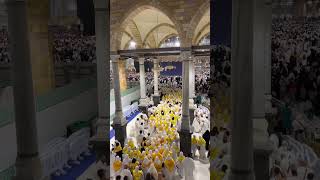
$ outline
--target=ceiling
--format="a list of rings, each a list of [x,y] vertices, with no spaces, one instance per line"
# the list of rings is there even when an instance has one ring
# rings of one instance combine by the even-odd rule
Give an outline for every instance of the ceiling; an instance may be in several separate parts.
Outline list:
[[[153,9],[145,9],[139,13],[129,21],[124,30],[123,35],[121,41],[121,49],[128,49],[131,41],[134,41],[136,44],[136,48],[156,48],[160,47],[161,43],[167,39],[173,36],[177,36],[178,33],[174,26],[173,22],[163,13],[157,10]],[[194,41],[200,40],[203,36],[210,32],[210,26],[208,26],[210,19],[210,11],[208,10],[199,23],[196,29],[195,36],[197,36]]]
[[[202,37],[203,37],[210,33],[210,10],[208,9],[200,21],[195,31],[193,38],[193,44],[198,44]]]

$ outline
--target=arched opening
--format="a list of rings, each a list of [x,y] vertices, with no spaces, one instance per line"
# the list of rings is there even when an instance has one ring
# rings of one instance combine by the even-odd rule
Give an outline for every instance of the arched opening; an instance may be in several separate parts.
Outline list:
[[[200,45],[201,41],[202,41],[210,34],[210,9],[207,9],[201,18],[199,22],[196,26],[196,27],[193,33],[193,37],[192,41],[193,45]],[[204,45],[209,45],[210,43],[210,41],[209,42],[209,43]],[[202,42],[202,43],[203,44],[205,42]],[[210,37],[209,39],[210,40]]]
[[[122,32],[120,32],[118,39],[118,49],[130,49],[151,48],[157,48],[167,39],[174,35],[178,37],[178,31],[173,21],[164,13],[162,11],[151,6],[146,6],[137,9],[137,12],[133,11],[123,22],[121,28]]]
[[[198,43],[198,45],[202,46],[203,45],[210,45],[210,33],[207,34],[200,39]]]
[[[180,47],[180,43],[181,45],[179,37],[175,34],[170,34],[161,41],[160,42],[159,46],[160,48],[173,47]]]

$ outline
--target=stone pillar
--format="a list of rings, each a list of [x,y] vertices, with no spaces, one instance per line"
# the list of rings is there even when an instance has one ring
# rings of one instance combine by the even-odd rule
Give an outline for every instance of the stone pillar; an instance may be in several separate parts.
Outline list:
[[[119,71],[120,87],[121,91],[123,91],[127,89],[127,74],[126,65],[126,61],[121,59],[120,61],[119,59]]]
[[[145,74],[145,70],[144,61],[145,61],[144,57],[140,58],[139,59],[139,64],[140,80],[140,103],[139,105],[140,111],[146,114],[147,114],[147,105],[148,101],[146,95],[146,91]]]
[[[41,167],[38,150],[38,144],[36,115],[33,84],[29,38],[28,33],[27,10],[27,4],[25,0],[7,0],[8,14],[8,22],[11,54],[13,65],[13,87],[14,99],[15,121],[17,144],[16,173],[14,179],[19,180],[25,179],[32,180],[37,180],[41,178]]]
[[[254,0],[249,0],[245,1],[241,0],[232,0],[232,18],[233,16],[232,25],[232,71],[231,75],[232,103],[232,135],[231,158],[231,163],[230,180],[254,180],[253,157],[253,135],[252,112],[252,89],[253,53],[253,20]]]
[[[111,57],[112,61],[113,75],[114,93],[115,99],[115,116],[113,120],[113,127],[115,130],[115,139],[119,141],[122,145],[123,147],[126,136],[127,138],[126,131],[127,121],[124,116],[122,109],[122,104],[120,87],[119,72],[118,68],[119,62],[119,56],[117,55]]]
[[[154,63],[154,88],[153,101],[155,106],[157,106],[160,102],[159,87],[158,88],[159,84],[159,78],[158,80],[159,76],[159,60],[155,58],[153,61]]]
[[[253,79],[253,111],[252,116],[254,127],[254,146],[255,150],[254,157],[256,166],[255,167],[255,173],[257,179],[269,179],[269,168],[268,168],[262,167],[266,165],[268,167],[269,163],[268,155],[269,156],[271,149],[270,144],[268,140],[268,134],[267,130],[268,126],[268,123],[266,119],[266,105],[268,102],[271,106],[271,101],[266,101],[266,91],[270,92],[269,93],[268,100],[270,100],[271,84],[271,58],[271,42],[270,38],[272,13],[271,2],[255,0],[254,15],[254,36],[253,41],[254,47],[253,58],[254,56],[253,65],[253,70],[254,74]]]
[[[272,150],[271,147],[271,143],[269,142],[268,127],[268,123],[266,119],[266,90],[270,93],[271,89],[271,81],[268,81],[268,84],[266,83],[267,79],[271,79],[271,57],[271,35],[270,37],[271,29],[271,25],[272,13],[271,2],[262,1],[258,0],[254,0],[255,4],[254,9],[254,30],[253,45],[254,49],[253,54],[253,97],[252,116],[254,131],[254,154],[255,174],[255,178],[261,180],[269,180],[269,156]],[[272,100],[270,99],[271,94],[267,96],[268,100]],[[271,101],[267,102],[271,105]],[[266,62],[268,64],[266,67]]]
[[[27,6],[28,6],[27,14],[28,18],[28,29],[30,41],[30,47],[32,67],[32,73],[33,77],[35,94],[40,95],[51,91],[55,86],[55,80],[54,65],[52,55],[52,37],[48,30],[48,23],[50,18],[49,9],[49,0],[28,0]]]
[[[189,84],[189,102],[190,108],[189,106],[190,122],[191,126],[194,120],[194,113],[195,109],[196,109],[194,104],[195,92],[195,70],[194,61],[193,61],[195,57],[193,56],[192,55],[192,59],[189,64],[189,77],[190,75]]]
[[[189,80],[190,76],[189,73],[189,69],[191,58],[191,52],[189,51],[181,51],[181,56],[183,63],[183,90],[182,111],[181,128],[179,132],[180,136],[180,148],[183,152],[185,156],[191,157],[191,133],[190,126],[189,105]]]
[[[193,101],[195,97],[195,67],[193,59],[191,62],[190,60],[190,79],[189,90],[190,88],[189,93],[190,97],[189,97],[191,102],[193,103]],[[193,55],[192,59],[196,58]]]
[[[91,140],[97,155],[97,160],[107,161],[105,162],[108,166],[109,164],[110,151],[109,144],[110,115],[110,95],[109,97],[110,89],[110,78],[109,74],[110,66],[109,60],[110,54],[109,48],[110,49],[109,41],[110,37],[109,32],[110,27],[109,22],[109,10],[110,12],[109,0],[94,0],[95,12],[95,24],[96,46],[97,68],[97,75],[98,107],[98,118],[96,123],[93,129],[94,136]]]

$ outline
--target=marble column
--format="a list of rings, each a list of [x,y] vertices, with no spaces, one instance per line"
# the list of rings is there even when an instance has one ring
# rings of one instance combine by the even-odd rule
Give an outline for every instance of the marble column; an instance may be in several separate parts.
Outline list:
[[[115,130],[115,139],[119,141],[123,146],[127,135],[126,131],[127,121],[124,116],[122,109],[121,91],[120,88],[119,69],[118,69],[120,57],[119,55],[115,55],[111,57],[112,61],[113,75],[114,93],[115,99],[115,116],[113,120],[113,127]]]
[[[270,41],[266,41],[268,35],[270,39],[270,32],[267,31],[271,29],[271,21],[272,15],[271,2],[264,1],[258,0],[254,0],[254,19],[253,34],[254,32],[253,41],[253,97],[252,116],[254,131],[254,154],[255,174],[255,178],[260,180],[269,180],[269,156],[271,152],[271,143],[269,142],[268,127],[268,123],[266,119],[266,99],[265,95],[266,87],[266,78],[271,78],[271,73],[267,75],[270,77],[266,77],[265,63],[267,60],[267,56],[271,57],[271,53],[270,50],[271,46]]]
[[[192,59],[189,64],[189,73],[190,77],[189,82],[189,103],[190,107],[189,108],[190,120],[190,124],[192,125],[194,118],[194,113],[195,109],[196,109],[194,104],[195,92],[195,70],[194,61],[195,57],[193,56],[192,55]]]
[[[17,146],[16,171],[16,175],[13,179],[20,180],[24,179],[33,180],[37,180],[41,178],[41,167],[38,150],[38,142],[37,131],[36,114],[33,83],[32,77],[31,58],[28,30],[27,13],[27,4],[25,0],[7,0],[8,14],[8,21],[11,56],[13,64],[13,87],[14,99],[15,121]]]
[[[160,74],[159,69],[159,60],[155,58],[154,60],[153,58],[154,66],[154,88],[153,101],[155,106],[157,106],[160,102],[159,87],[158,88],[159,84],[159,72]]]
[[[110,90],[110,78],[109,74],[110,66],[109,60],[110,54],[110,47],[109,42],[110,37],[109,32],[110,27],[109,22],[110,0],[94,0],[95,14],[95,24],[96,46],[97,68],[97,80],[98,102],[98,118],[93,127],[93,133],[95,134],[91,140],[97,155],[97,160],[107,161],[105,163],[109,165],[109,140],[110,118],[110,98],[109,94]]]
[[[190,79],[189,71],[190,63],[192,59],[191,58],[191,52],[189,51],[182,51],[180,56],[183,62],[183,88],[183,92],[182,97],[183,95],[182,104],[182,112],[181,127],[179,132],[180,136],[180,148],[184,154],[186,156],[191,157],[191,135],[190,124],[189,103],[189,77]]]
[[[146,58],[143,57],[139,58],[139,64],[140,80],[140,103],[139,105],[140,111],[146,114],[147,114],[147,108],[148,100],[146,96],[146,91],[145,74],[145,67],[144,63],[145,59]]]
[[[254,0],[249,0],[245,1],[241,0],[233,0],[232,5],[232,56],[231,90],[232,94],[232,136],[231,157],[230,180],[254,180],[253,157],[253,134],[252,111],[252,86],[253,64],[253,27],[253,20]]]
[[[34,91],[36,95],[40,95],[45,94],[51,91],[55,88],[55,77],[53,57],[52,52],[53,38],[51,33],[49,33],[49,28],[48,24],[50,19],[49,8],[49,0],[28,0],[27,6],[28,26],[28,31],[30,47],[32,67],[32,73],[34,85]]]

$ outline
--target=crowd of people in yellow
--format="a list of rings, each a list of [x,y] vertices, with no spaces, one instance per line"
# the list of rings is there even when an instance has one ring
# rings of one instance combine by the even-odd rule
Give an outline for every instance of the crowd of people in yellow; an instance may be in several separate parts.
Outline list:
[[[193,159],[184,156],[184,155],[180,150],[180,144],[178,131],[182,112],[181,108],[182,96],[181,91],[175,91],[163,96],[161,103],[157,106],[150,107],[148,110],[148,116],[144,114],[140,114],[134,122],[136,131],[133,138],[128,138],[123,147],[116,141],[112,148],[112,169],[115,179],[131,179],[135,180],[150,179],[166,179],[171,180],[183,178],[187,180],[189,179],[193,179],[193,172],[195,168]],[[198,145],[205,146],[206,142],[201,136],[199,137],[193,136],[192,145],[198,148]]]

